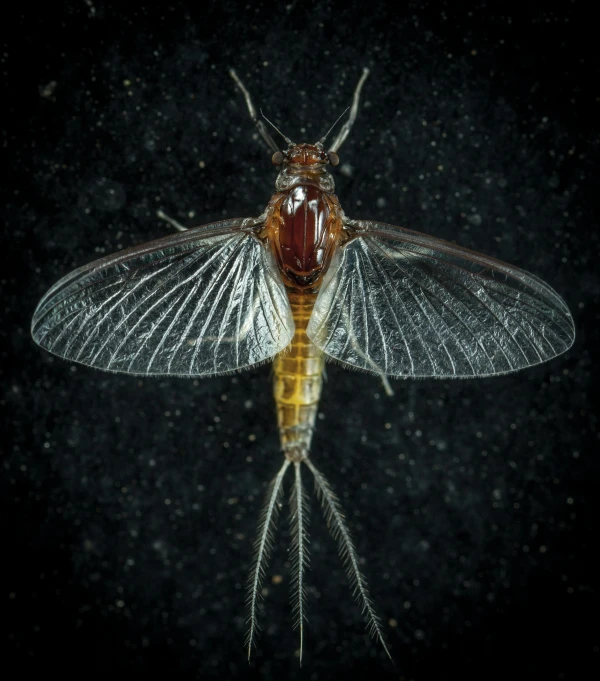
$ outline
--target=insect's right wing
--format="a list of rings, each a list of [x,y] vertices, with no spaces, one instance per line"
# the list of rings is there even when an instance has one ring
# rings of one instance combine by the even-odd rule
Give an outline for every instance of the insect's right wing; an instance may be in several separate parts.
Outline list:
[[[331,266],[317,299],[307,330],[308,336],[325,354],[351,366],[387,376],[470,377],[507,373],[543,362],[564,352],[572,345],[575,335],[573,321],[565,303],[547,284],[528,272],[486,256],[424,234],[375,222],[359,221],[353,238],[341,250],[338,263]]]
[[[32,320],[32,336],[39,345],[63,358],[106,370],[145,375],[203,376],[221,374],[249,367],[273,357],[290,343],[294,332],[294,324],[288,299],[269,252],[247,227],[244,219],[235,219],[215,223],[147,243],[98,260],[73,272],[54,285],[39,303]]]

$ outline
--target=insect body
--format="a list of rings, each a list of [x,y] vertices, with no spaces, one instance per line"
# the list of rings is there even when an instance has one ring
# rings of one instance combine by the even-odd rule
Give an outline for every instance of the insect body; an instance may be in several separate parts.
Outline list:
[[[303,465],[311,471],[329,525],[369,627],[388,652],[348,528],[334,492],[309,455],[326,358],[385,377],[472,377],[507,373],[551,359],[568,349],[574,341],[573,322],[565,302],[545,283],[525,271],[427,235],[373,221],[355,221],[346,217],[334,192],[334,181],[327,167],[339,163],[337,153],[356,117],[360,92],[367,75],[365,70],[356,88],[349,117],[327,151],[322,140],[314,144],[295,144],[286,138],[287,148],[281,151],[256,113],[248,92],[232,71],[260,134],[273,152],[273,162],[281,167],[273,197],[260,217],[227,220],[188,230],[168,219],[183,232],[100,259],[70,274],[53,286],[39,303],[32,320],[32,337],[44,348],[67,359],[108,370],[147,375],[209,376],[248,368],[266,360],[274,360],[274,392],[284,461],[269,489],[259,525],[254,563],[248,590],[249,628],[247,644],[249,656],[258,626],[258,605],[286,472],[292,466],[295,475],[290,501],[295,570],[293,604],[302,654],[305,601],[304,577],[307,564],[307,506],[302,480]]]
[[[322,352],[312,343],[306,331],[322,280],[341,241],[343,233],[342,212],[336,196],[332,193],[333,181],[326,167],[328,156],[319,145],[293,145],[283,155],[284,171],[279,175],[285,179],[277,185],[286,185],[285,189],[273,196],[267,209],[265,226],[261,234],[274,251],[279,269],[285,281],[295,326],[291,347],[275,359],[275,395],[283,452],[291,460],[300,462],[307,457],[321,391],[324,358]]]

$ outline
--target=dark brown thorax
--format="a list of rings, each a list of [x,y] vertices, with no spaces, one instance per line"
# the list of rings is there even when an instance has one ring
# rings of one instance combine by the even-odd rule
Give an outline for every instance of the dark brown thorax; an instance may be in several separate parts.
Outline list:
[[[292,145],[282,156],[283,167],[277,182],[278,192],[272,197],[267,210],[267,217],[262,235],[270,243],[279,267],[287,286],[296,289],[317,291],[342,235],[342,215],[338,200],[333,191],[333,180],[327,169],[329,158],[320,145]]]

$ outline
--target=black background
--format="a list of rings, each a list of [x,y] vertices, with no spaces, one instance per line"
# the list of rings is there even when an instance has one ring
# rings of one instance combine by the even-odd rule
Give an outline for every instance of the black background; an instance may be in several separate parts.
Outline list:
[[[21,673],[58,671],[63,678],[160,674],[175,678],[286,678],[469,679],[582,679],[598,672],[597,581],[598,458],[594,393],[597,363],[599,127],[596,23],[577,1],[551,11],[546,3],[409,3],[394,9],[382,2],[160,3],[124,9],[120,3],[85,1],[3,10],[3,152],[2,383],[3,507],[3,667],[16,661]],[[169,233],[154,213],[159,207],[189,225],[260,213],[271,194],[275,173],[226,69],[235,66],[265,113],[295,140],[315,141],[345,108],[364,64],[372,69],[355,129],[343,148],[335,182],[342,205],[350,217],[378,219],[434,234],[527,268],[547,281],[564,297],[573,313],[578,335],[572,350],[552,362],[511,376],[471,381],[402,381],[390,400],[373,377],[330,366],[312,455],[341,496],[396,666],[367,634],[330,538],[314,502],[304,663],[300,669],[289,601],[288,526],[284,511],[268,578],[262,634],[250,666],[245,657],[244,590],[264,487],[280,464],[268,366],[236,376],[202,380],[149,380],[106,374],[57,360],[32,344],[28,324],[40,295],[60,276],[100,255]]]

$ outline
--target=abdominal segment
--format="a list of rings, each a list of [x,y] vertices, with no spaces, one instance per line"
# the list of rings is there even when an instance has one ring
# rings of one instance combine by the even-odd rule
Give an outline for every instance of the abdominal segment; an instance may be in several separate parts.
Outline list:
[[[299,462],[308,456],[313,431],[322,387],[324,364],[324,355],[309,339],[306,334],[306,329],[316,298],[316,294],[288,291],[295,325],[295,332],[291,345],[274,359],[274,392],[282,450],[288,459]]]

